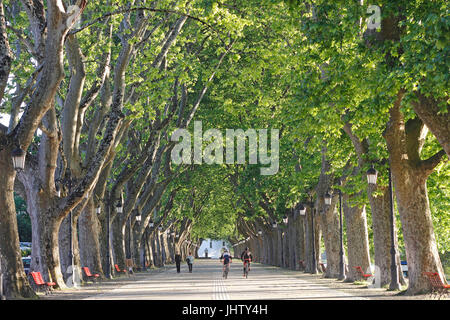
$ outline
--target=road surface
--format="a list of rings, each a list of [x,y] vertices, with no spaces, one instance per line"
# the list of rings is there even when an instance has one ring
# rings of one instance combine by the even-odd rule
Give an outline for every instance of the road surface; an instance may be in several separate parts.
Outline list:
[[[259,264],[253,264],[247,280],[242,276],[242,262],[236,261],[232,264],[228,279],[222,279],[222,268],[219,260],[214,259],[208,260],[201,260],[197,259],[194,264],[193,273],[188,273],[187,264],[182,264],[181,273],[176,273],[175,267],[169,267],[166,271],[156,274],[138,273],[134,279],[132,278],[123,285],[86,298],[86,300],[120,300],[125,299],[144,300],[241,300],[276,299],[280,300],[289,299],[366,299],[366,297],[356,295],[337,288],[332,288],[311,275]]]

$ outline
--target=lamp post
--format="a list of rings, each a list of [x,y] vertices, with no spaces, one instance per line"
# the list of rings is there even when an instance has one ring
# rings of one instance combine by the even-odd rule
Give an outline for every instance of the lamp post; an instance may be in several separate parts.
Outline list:
[[[392,186],[392,177],[390,167],[388,167],[389,186],[390,200],[390,222],[391,244],[391,251],[390,249],[391,257],[391,282],[388,290],[400,290],[400,287],[398,271],[396,260],[395,236],[394,221],[393,193]],[[378,172],[377,171],[372,164],[371,168],[367,172],[367,177],[369,185],[376,185]]]
[[[340,253],[339,251],[340,256],[339,275],[338,280],[343,280],[345,277],[344,253],[343,236],[343,225],[342,204],[342,192],[339,188],[339,199],[340,219]],[[342,186],[342,182],[343,181],[339,180],[339,186]]]

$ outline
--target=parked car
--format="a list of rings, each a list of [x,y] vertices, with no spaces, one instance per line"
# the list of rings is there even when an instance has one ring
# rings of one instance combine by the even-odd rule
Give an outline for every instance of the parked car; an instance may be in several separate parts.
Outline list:
[[[404,277],[408,277],[408,270],[407,261],[401,261],[401,267]]]
[[[25,273],[27,276],[30,270],[31,261],[31,257],[22,257],[23,266],[24,266]]]

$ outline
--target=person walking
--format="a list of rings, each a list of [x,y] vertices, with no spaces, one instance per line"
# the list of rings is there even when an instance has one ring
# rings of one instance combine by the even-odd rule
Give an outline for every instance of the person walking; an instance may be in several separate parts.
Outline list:
[[[176,265],[177,273],[180,273],[181,261],[181,256],[179,252],[176,252],[175,257],[175,261]]]
[[[193,264],[194,260],[194,258],[191,254],[191,252],[189,252],[189,254],[186,259],[188,265],[189,273],[192,273]]]

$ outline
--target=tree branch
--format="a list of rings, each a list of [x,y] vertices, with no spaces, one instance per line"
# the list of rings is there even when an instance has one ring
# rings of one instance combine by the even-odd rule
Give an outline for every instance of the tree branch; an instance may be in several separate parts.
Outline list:
[[[444,151],[443,149],[438,152],[429,158],[420,162],[420,168],[425,171],[427,176],[431,174],[434,170],[435,167],[444,159],[446,160],[444,161],[448,161],[445,150]]]

